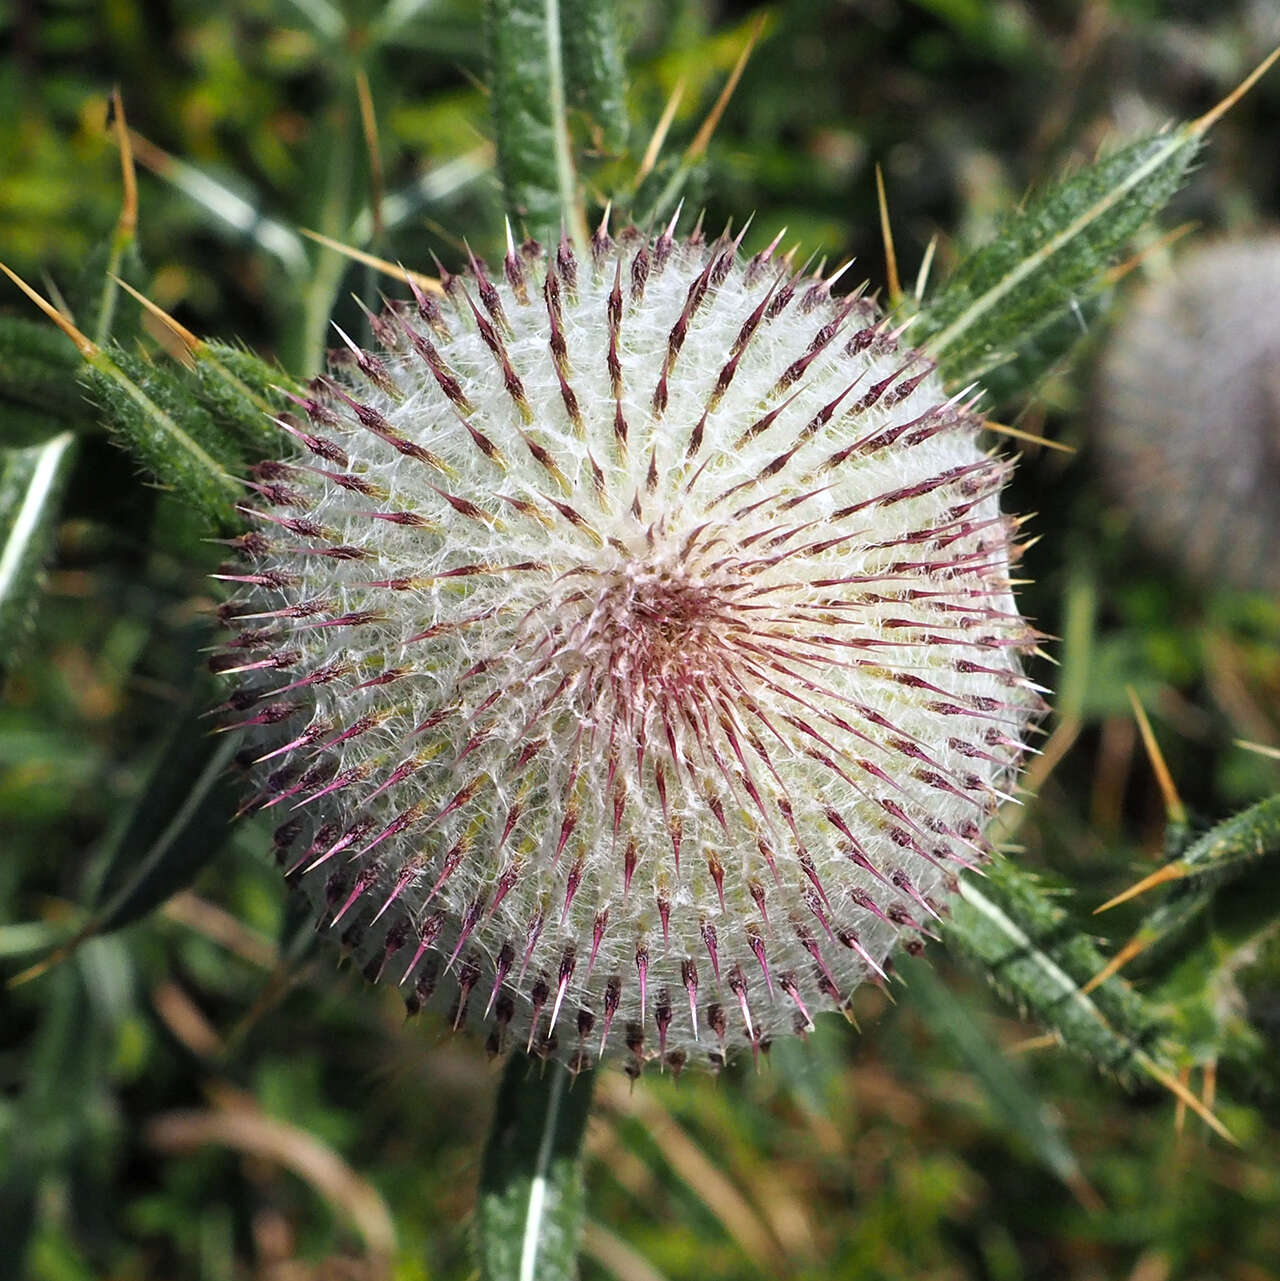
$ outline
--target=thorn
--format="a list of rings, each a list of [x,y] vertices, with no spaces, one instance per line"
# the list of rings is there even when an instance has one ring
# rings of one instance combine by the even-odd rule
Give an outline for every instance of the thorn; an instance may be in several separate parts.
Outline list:
[[[1165,865],[1094,910],[1095,915],[1104,912],[1161,884],[1183,878],[1189,874],[1189,870],[1184,863],[1176,861]]]
[[[830,290],[853,265],[856,259],[850,258],[831,275],[823,283],[825,289]]]
[[[881,982],[885,983],[889,982],[889,975],[881,964],[877,963],[872,955],[850,931],[842,930],[838,937],[839,942],[855,951],[877,976]]]
[[[1210,1059],[1203,1067],[1202,1100],[1207,1109],[1212,1110],[1216,1097],[1217,1067],[1217,1059]]]
[[[1280,45],[1278,45],[1241,83],[1209,111],[1186,126],[1187,132],[1196,137],[1201,137],[1246,94],[1280,57]]]
[[[678,222],[683,210],[684,199],[682,198],[677,205],[675,210],[661,238],[670,242],[673,238]]]
[[[1186,1104],[1182,1097],[1179,1096],[1175,1111],[1175,1133],[1180,1139],[1185,1128]],[[1191,1069],[1188,1065],[1180,1068],[1178,1072],[1177,1080],[1184,1089],[1189,1089],[1191,1073]]]
[[[549,989],[544,979],[540,976],[535,982],[530,992],[531,1010],[531,1020],[529,1034],[525,1052],[531,1054],[542,1010],[549,995]]]
[[[604,1015],[602,1032],[598,1057],[602,1059],[605,1052],[609,1031],[619,1005],[621,992],[621,980],[615,977],[608,979],[605,988],[602,1006]]]
[[[750,1013],[749,1004],[747,998],[747,985],[745,977],[740,966],[735,966],[729,977],[729,987],[738,1000],[748,1037],[755,1044],[757,1037]]]
[[[981,427],[991,432],[1030,442],[1051,449],[1070,454],[1076,454],[1076,447],[1056,441],[989,419],[983,418]]]
[[[148,298],[122,278],[113,274],[112,279],[148,311],[164,323],[193,353],[198,351],[205,346],[203,341],[157,304]]]
[[[556,1025],[566,990],[573,973],[575,965],[574,949],[570,948],[564,953],[559,971],[557,992],[548,1029],[548,1037],[552,1034]]]
[[[332,250],[364,264],[373,267],[394,278],[416,285],[429,292],[443,296],[444,290],[439,279],[406,269],[403,265],[396,264],[307,228],[298,228],[301,234]]]
[[[767,961],[767,957],[762,937],[748,931],[748,943],[760,967],[765,979],[770,999],[774,999],[774,987],[772,975]]]
[[[496,963],[494,983],[482,1019],[487,1020],[504,982],[514,960],[514,949],[508,940],[502,946]]]
[[[635,963],[639,981],[640,1009],[641,1020],[643,1020],[645,1008],[647,1001],[647,982],[649,957],[647,947],[642,943],[636,948]]]
[[[655,166],[684,92],[686,83],[685,77],[681,77],[677,82],[665,105],[662,113],[647,146],[632,183],[633,189],[638,188]]]
[[[1126,964],[1144,951],[1155,941],[1151,938],[1144,939],[1136,935],[1126,943],[1106,965],[1081,988],[1081,995],[1086,995],[1115,975]]]
[[[1200,224],[1194,220],[1189,220],[1167,232],[1122,262],[1108,270],[1102,278],[1104,287],[1111,287],[1128,275],[1151,256],[1171,246],[1190,232],[1199,228]]]
[[[668,1032],[673,1016],[669,992],[664,988],[659,992],[655,1012],[655,1021],[659,1034],[659,1049],[658,1054],[660,1070],[664,1070],[666,1053],[666,1045]]]
[[[1141,734],[1143,743],[1162,794],[1168,820],[1183,827],[1187,824],[1188,816],[1148,718],[1133,686],[1125,686]]]
[[[1234,1146],[1239,1146],[1237,1141],[1228,1129],[1198,1097],[1190,1091],[1186,1084],[1163,1069],[1143,1053],[1138,1060],[1139,1064],[1152,1078],[1171,1092],[1216,1133]]]
[[[914,289],[914,296],[917,303],[923,302],[923,298],[927,285],[938,243],[939,236],[935,233],[931,238],[926,248],[917,276]]]
[[[330,323],[332,327],[338,334],[353,356],[359,358],[363,353],[361,347],[338,325],[336,321],[331,320]]]
[[[882,171],[881,165],[877,162],[875,170],[877,197],[885,256],[889,308],[895,307],[901,299],[902,293]]]
[[[701,935],[711,963],[716,983],[720,983],[720,973],[718,951],[718,941],[717,932],[713,924],[704,921],[701,925]]]
[[[767,263],[772,257],[778,246],[787,232],[788,228],[784,225],[775,235],[767,247],[756,256],[760,263]]]
[[[592,944],[586,972],[586,979],[590,978],[604,933],[607,926],[609,913],[607,907],[596,913],[593,929]]]
[[[98,356],[100,349],[68,319],[59,312],[53,305],[1,261],[0,268],[19,288],[75,345],[82,356],[87,360],[92,360]]]
[[[1027,1053],[1059,1047],[1061,1042],[1057,1034],[1050,1032],[1023,1039],[1007,1047],[1005,1052],[1010,1055]]]
[[[120,89],[118,85],[113,88],[110,105],[110,123],[114,129],[120,153],[122,176],[122,202],[120,214],[117,221],[116,235],[121,242],[132,240],[136,231],[138,210],[138,196],[135,163]]]
[[[793,978],[789,975],[783,977],[780,983],[783,991],[787,994],[797,1007],[805,1022],[806,1029],[811,1030],[815,1027],[812,1017],[801,997],[797,986]]]
[[[754,48],[763,33],[768,16],[762,13],[757,20],[718,98],[685,153],[685,163],[691,163],[699,159],[704,153],[734,92]]]
[[[465,1024],[467,1007],[471,992],[479,975],[473,963],[469,962],[460,970],[457,1003],[457,1009],[452,1024],[452,1030],[456,1032]]]
[[[699,1039],[696,999],[698,986],[697,971],[692,959],[686,959],[681,966],[682,982],[686,989],[688,996],[692,1030],[695,1041]]]

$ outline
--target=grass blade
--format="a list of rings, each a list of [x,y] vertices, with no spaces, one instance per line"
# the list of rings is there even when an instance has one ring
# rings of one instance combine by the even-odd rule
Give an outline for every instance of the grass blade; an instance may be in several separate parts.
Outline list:
[[[166,746],[116,846],[91,920],[83,932],[85,936],[110,932],[132,924],[190,882],[225,843],[240,790],[229,769],[238,745],[234,734],[212,740],[194,715],[182,721]],[[166,798],[179,783],[180,799],[172,806]]]
[[[129,137],[138,162],[189,198],[205,215],[209,223],[251,243],[276,260],[290,277],[303,280],[311,269],[304,241],[289,227],[265,214],[254,201],[245,197],[221,180],[190,163],[169,154],[136,132],[130,131]]]
[[[895,962],[901,975],[906,979],[909,996],[935,1035],[950,1043],[980,1084],[994,1112],[1004,1120],[1010,1131],[1021,1139],[1043,1165],[1059,1178],[1085,1206],[1098,1205],[1098,1198],[1084,1176],[1077,1159],[1062,1134],[1058,1116],[1045,1105],[1022,1074],[964,1006],[957,1001],[927,963],[904,955]]]
[[[75,452],[73,434],[64,432],[41,444],[7,452],[0,473],[0,665],[9,662],[17,647],[17,641],[33,610],[39,577],[53,542],[63,491]]]
[[[237,734],[211,736],[200,714],[207,689],[200,689],[185,712],[175,716],[172,730],[160,746],[135,803],[112,834],[103,858],[104,868],[92,894],[92,906],[87,919],[70,939],[11,980],[15,986],[37,978],[79,950],[89,940],[135,923],[180,889],[189,885],[208,862],[220,852],[228,836],[241,789],[230,767],[239,744]]]

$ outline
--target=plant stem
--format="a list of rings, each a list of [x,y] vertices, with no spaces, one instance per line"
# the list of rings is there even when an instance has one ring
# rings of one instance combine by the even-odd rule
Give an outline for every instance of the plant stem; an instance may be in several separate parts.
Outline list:
[[[576,1275],[576,1260],[583,1215],[581,1147],[590,1108],[594,1072],[588,1071],[572,1077],[562,1065],[532,1060],[519,1052],[512,1054],[501,1082],[482,1166],[477,1214],[477,1250],[482,1281],[568,1281]]]

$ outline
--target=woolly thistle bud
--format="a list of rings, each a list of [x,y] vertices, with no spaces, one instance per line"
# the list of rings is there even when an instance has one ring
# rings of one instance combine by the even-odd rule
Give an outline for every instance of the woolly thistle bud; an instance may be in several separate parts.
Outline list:
[[[1280,593],[1280,304],[1280,236],[1247,241],[1225,242],[1196,250],[1179,264],[1174,277],[1152,284],[1138,297],[1115,334],[1102,366],[1098,419],[1099,443],[1108,484],[1133,514],[1136,526],[1151,547],[1173,552],[1196,577]]]
[[[1010,465],[978,447],[978,421],[860,294],[833,297],[830,280],[793,274],[768,251],[744,262],[736,242],[601,232],[583,260],[567,246],[511,248],[496,279],[481,264],[371,321],[379,351],[346,345],[283,428],[302,449],[258,469],[247,511],[259,528],[238,541],[251,567],[221,575],[239,591],[222,615],[237,630],[214,666],[251,677],[228,701],[231,722],[254,731],[258,806],[288,815],[276,836],[281,859],[369,976],[403,984],[411,1010],[438,992],[455,1027],[480,1015],[495,1049],[525,1045],[576,1066],[624,1049],[631,1072],[654,1058],[676,1069],[807,1028],[817,1010],[842,1006],[857,984],[885,977],[896,944],[917,950],[961,870],[984,857],[983,827],[1023,751],[1022,735],[1040,700],[1019,667],[1033,634],[1015,609],[1009,582],[1011,524],[997,504]]]

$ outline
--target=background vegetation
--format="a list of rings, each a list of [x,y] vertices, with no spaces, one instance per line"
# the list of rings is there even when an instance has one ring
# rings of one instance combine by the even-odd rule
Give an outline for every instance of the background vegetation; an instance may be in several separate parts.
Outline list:
[[[435,1015],[407,1023],[395,993],[366,988],[290,911],[260,825],[223,823],[201,713],[211,690],[194,678],[212,630],[206,573],[219,558],[182,502],[137,480],[134,464],[101,436],[71,370],[62,402],[33,404],[18,353],[0,343],[0,443],[31,445],[69,426],[78,436],[40,608],[5,633],[0,738],[0,964],[10,977],[82,924],[88,903],[106,904],[106,929],[39,978],[0,992],[0,1254],[40,1281],[469,1277],[468,1226],[495,1078],[478,1043],[449,1037]],[[829,1017],[812,1037],[713,1079],[600,1078],[588,1140],[585,1277],[769,1277],[1045,1281],[1259,1281],[1280,1274],[1280,932],[1273,866],[1195,905],[1172,897],[1167,934],[1130,968],[1179,1028],[1194,1092],[1209,1097],[1240,1146],[1214,1139],[1155,1085],[1128,1094],[992,997],[981,973],[936,949],[893,995],[859,994],[860,1033]],[[393,287],[301,233],[308,228],[416,267],[496,250],[502,226],[477,6],[465,0],[15,3],[0,22],[0,258],[91,315],[121,208],[120,172],[105,105],[120,84],[142,170],[137,243],[121,251],[123,273],[197,334],[250,345],[300,375],[320,364],[330,315],[360,324],[350,293]],[[1204,112],[1280,39],[1273,5],[1245,3],[794,0],[762,8],[688,0],[627,3],[632,135],[590,137],[589,179],[605,192],[630,185],[664,106],[682,84],[669,139],[645,190],[667,183],[763,14],[759,43],[686,192],[713,227],[755,211],[748,251],[786,224],[791,238],[886,284],[872,166],[882,164],[903,276],[910,282],[934,233],[941,273],[1037,180],[1090,160],[1106,142]],[[1099,326],[1067,375],[1053,369],[1030,398],[996,393],[998,417],[1078,451],[1027,446],[1009,504],[1038,514],[1024,600],[1062,666],[1037,673],[1059,692],[1033,801],[1004,827],[1019,865],[1040,873],[1075,921],[1159,863],[1167,836],[1165,801],[1141,744],[1126,687],[1146,706],[1193,827],[1215,822],[1277,791],[1280,762],[1237,742],[1280,745],[1280,604],[1191,579],[1145,540],[1099,481],[1090,370],[1107,329]],[[1143,275],[1160,276],[1192,240],[1275,226],[1280,202],[1280,76],[1273,75],[1225,119],[1116,301]],[[199,878],[145,917],[169,885],[131,881],[130,870],[170,845],[172,815],[193,804],[179,854]],[[1101,919],[1113,953],[1149,911],[1139,902]],[[117,335],[141,332],[139,312],[120,299]],[[14,290],[0,297],[0,321],[31,314]],[[1193,219],[1197,227],[1170,247],[1159,236]]]

